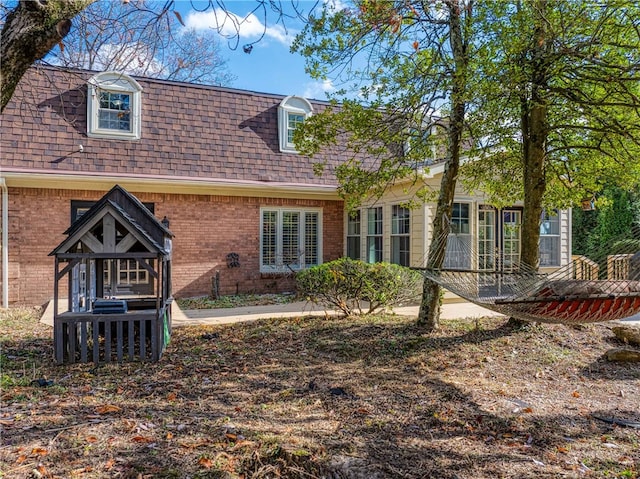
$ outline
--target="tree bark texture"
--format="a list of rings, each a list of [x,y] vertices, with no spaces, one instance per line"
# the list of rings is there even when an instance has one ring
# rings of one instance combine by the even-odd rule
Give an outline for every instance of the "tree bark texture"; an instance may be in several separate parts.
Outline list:
[[[540,222],[542,211],[542,203],[546,188],[546,177],[545,173],[546,151],[549,132],[548,119],[548,106],[546,96],[549,71],[549,51],[551,39],[547,38],[547,33],[545,14],[547,7],[547,0],[536,0],[532,5],[534,14],[535,28],[532,49],[532,61],[530,67],[530,85],[531,89],[529,98],[523,98],[521,103],[522,107],[523,156],[524,202],[521,262],[537,270],[539,262],[539,250]]]
[[[461,23],[461,12],[459,0],[452,0],[447,3],[449,10],[450,41],[454,62],[453,81],[451,95],[451,115],[448,127],[448,140],[447,157],[441,182],[433,225],[427,265],[427,269],[440,269],[443,265],[446,248],[446,242],[441,241],[442,236],[449,230],[443,218],[452,216],[451,214],[460,164],[460,154],[466,105],[464,97],[468,62],[467,55],[467,47],[464,41]],[[425,277],[423,292],[417,323],[430,332],[438,329],[440,312],[440,288],[438,284]]]
[[[20,0],[16,7],[8,14],[0,35],[0,95],[1,99],[0,112],[4,109],[11,98],[19,81],[27,70],[35,61],[43,58],[56,44],[60,43],[70,30],[72,18],[96,0]]]

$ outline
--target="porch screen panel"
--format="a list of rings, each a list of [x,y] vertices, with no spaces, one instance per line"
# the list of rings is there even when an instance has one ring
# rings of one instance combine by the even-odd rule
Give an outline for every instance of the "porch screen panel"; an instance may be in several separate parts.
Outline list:
[[[470,204],[466,203],[454,203],[452,213],[450,226],[451,230],[448,239],[443,267],[449,269],[471,269],[472,245],[472,239],[470,221]]]
[[[502,241],[503,247],[502,251],[503,259],[503,269],[508,272],[516,270],[520,266],[521,244],[521,219],[522,213],[518,210],[505,210],[502,214]]]
[[[496,267],[496,238],[495,234],[496,216],[496,211],[492,209],[487,209],[478,211],[478,269],[484,271],[493,271]]]

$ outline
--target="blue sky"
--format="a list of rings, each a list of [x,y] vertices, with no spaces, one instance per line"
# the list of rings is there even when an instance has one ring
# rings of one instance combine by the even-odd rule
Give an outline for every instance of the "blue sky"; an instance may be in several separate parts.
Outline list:
[[[303,27],[302,23],[293,19],[285,19],[286,29],[276,22],[277,18],[273,12],[267,12],[266,22],[262,12],[251,15],[257,4],[255,1],[225,1],[229,15],[210,7],[203,12],[193,11],[191,2],[177,0],[176,6],[187,28],[203,29],[216,28],[221,29],[221,40],[222,54],[227,60],[227,68],[236,78],[230,87],[255,91],[288,95],[301,95],[308,98],[326,99],[325,92],[333,88],[331,82],[315,80],[305,73],[304,58],[297,54],[290,53],[290,45],[296,35]],[[298,0],[301,9],[307,12],[316,2],[309,0]],[[250,54],[244,53],[242,46],[256,41],[264,31],[264,37],[254,45]],[[323,0],[339,7],[343,4],[338,0]],[[290,0],[282,0],[283,6],[290,8]],[[239,39],[234,37],[239,30]]]

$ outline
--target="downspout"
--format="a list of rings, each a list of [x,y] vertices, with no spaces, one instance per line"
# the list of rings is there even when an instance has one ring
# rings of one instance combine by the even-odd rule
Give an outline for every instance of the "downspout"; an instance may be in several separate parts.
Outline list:
[[[1,240],[2,258],[2,307],[8,310],[9,304],[9,289],[8,280],[9,276],[8,253],[8,189],[4,178],[0,178],[0,187],[2,190],[2,218],[1,222],[2,236]]]

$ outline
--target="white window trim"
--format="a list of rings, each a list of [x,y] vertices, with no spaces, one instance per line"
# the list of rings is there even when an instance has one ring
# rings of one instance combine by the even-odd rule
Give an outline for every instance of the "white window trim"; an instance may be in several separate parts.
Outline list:
[[[363,238],[363,229],[364,227],[362,219],[363,217],[363,212],[367,211],[364,209],[359,209],[357,210],[359,217],[358,221],[359,225],[359,231],[357,235],[356,234],[350,235],[349,232],[349,225],[351,220],[350,215],[345,209],[344,233],[345,231],[344,240],[344,256],[348,256],[349,251],[348,248],[348,238],[358,238],[358,242],[360,255],[356,260],[362,260],[363,248],[362,242]]]
[[[136,285],[144,285],[149,284],[150,280],[148,271],[137,262],[133,268],[129,268],[129,259],[115,259],[116,267],[116,284],[125,286]],[[111,282],[111,273],[112,275],[111,261],[106,261],[104,268],[104,283],[108,286]],[[123,271],[127,273],[127,281],[120,280],[120,276]],[[136,278],[133,282],[129,281],[129,275],[132,271],[135,274]],[[126,264],[123,266],[123,261]]]
[[[305,119],[310,117],[313,112],[313,108],[309,101],[302,97],[296,96],[287,96],[280,104],[278,108],[278,119],[279,147],[281,152],[286,153],[298,153],[294,144],[288,141],[288,118],[290,114],[303,115]]]
[[[365,242],[364,261],[370,264],[369,245],[369,238],[380,238],[381,243],[380,258],[378,261],[382,262],[385,261],[385,228],[384,219],[388,214],[387,207],[382,205],[373,205],[365,208],[366,218],[366,227]],[[381,216],[380,220],[381,232],[379,233],[372,232],[369,227],[369,211],[375,209],[379,209]]]
[[[562,262],[561,256],[562,246],[561,247],[562,237],[561,233],[562,229],[562,221],[561,212],[558,210],[554,210],[555,215],[544,211],[541,221],[545,221],[545,217],[551,218],[552,217],[556,219],[558,226],[558,233],[548,234],[544,234],[540,231],[539,246],[538,250],[540,267],[547,268],[559,267]],[[556,253],[557,263],[543,264],[542,259],[542,238],[554,238],[555,240],[554,244],[557,249]]]
[[[132,78],[125,74],[111,71],[98,74],[91,78],[88,82],[87,111],[87,135],[90,137],[111,139],[136,140],[141,138],[141,97],[142,87]],[[130,118],[132,130],[128,132],[99,128],[99,118],[98,120],[100,101],[99,91],[105,91],[117,93],[127,93],[131,95],[131,104]]]
[[[408,264],[402,266],[410,266],[411,260],[411,234],[412,224],[411,226],[412,218],[411,209],[400,204],[392,204],[390,212],[390,246],[389,244],[390,252],[389,261],[393,263],[393,238],[409,238],[409,259]],[[409,214],[409,233],[393,233],[394,219],[393,210],[394,212],[394,207],[403,208],[407,210]],[[398,262],[394,264],[402,264]]]
[[[458,239],[462,238],[462,242],[466,241],[470,243],[469,254],[475,247],[472,242],[477,241],[477,233],[475,229],[476,223],[477,209],[475,206],[475,202],[471,200],[454,198],[453,204],[468,205],[468,211],[469,231],[466,233],[456,232],[450,231],[445,252],[444,263],[445,267],[452,267],[451,262],[461,261],[459,256],[450,257],[453,253],[458,252],[454,249],[458,246],[450,240],[452,236]],[[464,258],[467,263],[462,269],[469,269],[475,267],[473,258],[471,256],[468,258]],[[452,266],[459,269],[457,264]],[[450,221],[453,221],[453,212]],[[465,246],[463,242],[460,246]]]
[[[285,273],[290,272],[292,268],[295,271],[306,269],[304,253],[300,256],[299,265],[286,265],[282,263],[283,249],[282,239],[283,233],[283,213],[288,212],[299,213],[301,221],[299,230],[298,245],[300,251],[304,251],[305,247],[305,235],[306,213],[312,213],[317,214],[318,218],[317,245],[317,254],[318,260],[317,264],[323,264],[323,221],[322,208],[298,208],[276,207],[260,207],[259,251],[260,273]],[[276,212],[276,265],[273,266],[264,264],[263,251],[264,211]]]

